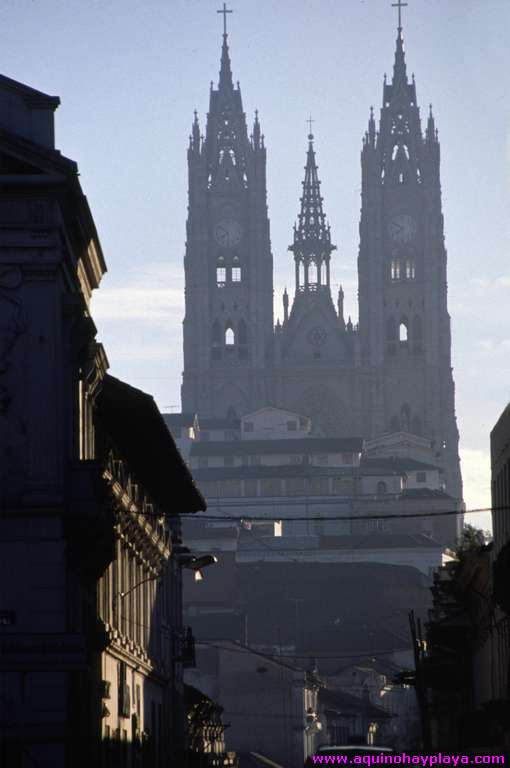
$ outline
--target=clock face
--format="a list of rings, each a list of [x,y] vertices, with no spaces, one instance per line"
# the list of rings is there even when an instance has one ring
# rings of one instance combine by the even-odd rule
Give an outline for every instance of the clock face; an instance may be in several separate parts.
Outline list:
[[[310,344],[317,347],[322,346],[326,341],[327,337],[327,333],[325,329],[319,326],[314,326],[309,330],[307,337]]]
[[[406,214],[399,214],[399,215],[392,217],[388,225],[388,235],[391,240],[397,243],[407,243],[414,239],[417,230],[416,223],[410,215]]]
[[[217,243],[223,247],[230,248],[235,246],[241,241],[243,232],[241,224],[233,219],[226,219],[218,222],[214,228],[214,238]]]

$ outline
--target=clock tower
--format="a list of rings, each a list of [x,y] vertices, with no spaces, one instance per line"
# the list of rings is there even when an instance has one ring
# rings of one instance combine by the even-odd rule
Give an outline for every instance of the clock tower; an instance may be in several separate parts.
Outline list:
[[[375,437],[387,432],[405,432],[432,439],[436,461],[444,467],[448,491],[453,497],[462,498],[451,358],[450,318],[447,307],[447,256],[444,241],[440,178],[440,147],[431,108],[424,135],[422,130],[414,77],[410,82],[407,76],[401,24],[399,19],[392,83],[384,80],[383,99],[378,132],[372,109],[362,148],[362,200],[358,265],[359,281],[359,326],[360,360],[364,382],[362,390],[365,435]]]
[[[272,259],[266,198],[266,152],[257,113],[250,138],[248,133],[239,84],[233,85],[226,27],[225,23],[218,88],[211,87],[205,137],[201,136],[198,119],[195,113],[188,153],[189,197],[185,262],[184,369],[182,391],[182,409],[211,417],[235,417],[267,403],[267,368],[272,349],[273,331],[273,304]]]

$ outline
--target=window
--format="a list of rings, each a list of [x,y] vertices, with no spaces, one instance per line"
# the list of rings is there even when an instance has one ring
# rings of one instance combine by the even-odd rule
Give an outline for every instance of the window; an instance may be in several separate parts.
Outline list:
[[[224,459],[224,466],[227,467],[233,467],[235,464],[235,460],[234,456],[225,456]]]
[[[399,340],[401,344],[407,344],[408,340],[408,327],[406,319],[402,319],[399,326]]]
[[[426,472],[421,471],[416,473],[416,482],[419,483],[425,483],[427,478]]]
[[[241,282],[241,268],[239,267],[232,267],[231,273],[232,277],[232,281],[233,283],[237,283]]]
[[[342,453],[341,458],[342,464],[352,465],[353,463],[353,454],[351,453]]]
[[[250,464],[253,466],[259,466],[261,463],[261,457],[258,455],[254,455],[250,456]]]
[[[244,479],[244,497],[253,497],[257,496],[257,479]]]
[[[377,494],[379,495],[383,495],[387,493],[387,486],[386,482],[380,480],[377,484]]]
[[[253,422],[245,421],[243,425],[243,428],[245,432],[253,432],[254,430],[254,424]]]
[[[329,461],[329,455],[327,454],[319,454],[315,456],[315,460],[314,462],[315,464],[320,466],[324,466],[328,465]]]
[[[226,281],[226,268],[224,267],[217,267],[216,272],[216,277],[217,285],[218,287],[222,287],[225,285]]]
[[[287,424],[287,430],[290,431],[297,431],[297,425],[296,421],[288,421]]]
[[[282,484],[280,478],[265,478],[260,481],[261,496],[282,496]]]
[[[390,272],[391,280],[395,281],[400,279],[400,263],[399,259],[392,259],[390,266]]]
[[[406,279],[409,280],[414,280],[415,278],[415,266],[414,261],[413,261],[409,259],[406,262]]]
[[[231,479],[221,481],[220,490],[220,496],[223,497],[236,498],[241,496],[241,480]]]
[[[228,346],[234,346],[235,344],[235,336],[233,328],[229,326],[228,325],[225,331],[225,345]]]
[[[286,490],[288,496],[297,496],[305,494],[305,478],[301,477],[297,477],[295,478],[288,478],[286,481]]]
[[[329,491],[329,477],[314,477],[310,479],[310,487],[309,489],[310,495],[328,495]]]

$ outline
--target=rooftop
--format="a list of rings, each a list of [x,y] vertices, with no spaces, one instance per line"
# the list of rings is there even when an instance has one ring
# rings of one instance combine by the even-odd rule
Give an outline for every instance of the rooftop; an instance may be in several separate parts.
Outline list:
[[[361,453],[363,442],[361,438],[310,437],[306,438],[262,440],[224,441],[214,441],[194,442],[191,448],[191,457],[218,455],[222,456],[266,454],[292,454],[329,453],[344,452]]]

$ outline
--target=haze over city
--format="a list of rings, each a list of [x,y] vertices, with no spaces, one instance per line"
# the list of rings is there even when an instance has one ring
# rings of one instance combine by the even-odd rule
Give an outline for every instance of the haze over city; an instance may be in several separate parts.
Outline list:
[[[57,145],[64,155],[77,159],[83,187],[95,217],[109,270],[92,306],[100,337],[107,346],[112,372],[153,394],[162,410],[179,411],[182,363],[183,265],[187,195],[186,149],[195,107],[204,129],[210,82],[218,79],[222,24],[213,0],[126,2],[35,2],[16,0],[2,4],[2,72],[62,99],[57,122]],[[402,12],[408,73],[414,72],[423,123],[431,100],[441,143],[441,167],[456,400],[466,507],[490,506],[488,433],[508,396],[510,345],[506,307],[510,286],[507,247],[509,232],[509,70],[505,57],[510,8],[503,0],[488,5],[474,0],[414,0]],[[311,114],[325,209],[338,250],[332,256],[332,290],[344,286],[346,311],[357,323],[356,268],[360,198],[359,154],[371,103],[379,115],[384,71],[392,75],[397,13],[385,0],[258,3],[239,1],[229,19],[229,41],[234,80],[239,79],[249,125],[257,107],[268,152],[268,199],[275,270],[275,317],[282,317],[281,291],[292,287],[293,263],[287,249],[298,210],[306,148],[307,118]],[[489,528],[489,515],[472,518]]]

